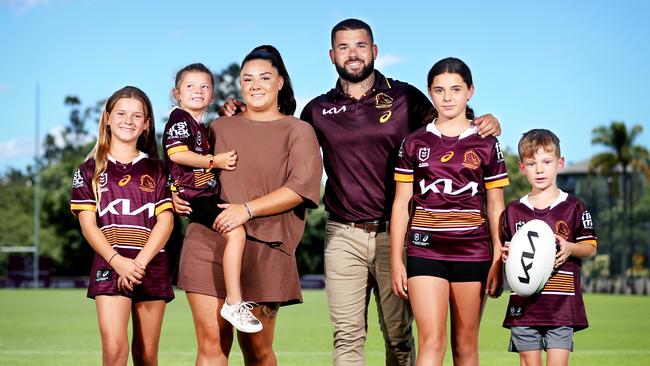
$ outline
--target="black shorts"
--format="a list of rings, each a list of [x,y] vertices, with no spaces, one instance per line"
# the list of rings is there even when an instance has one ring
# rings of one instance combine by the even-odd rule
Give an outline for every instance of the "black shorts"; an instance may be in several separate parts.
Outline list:
[[[475,262],[447,261],[408,256],[406,261],[407,277],[422,276],[430,276],[442,278],[452,282],[486,282],[488,273],[492,263],[491,261]]]
[[[212,195],[208,196],[197,197],[189,200],[192,211],[189,216],[190,220],[193,222],[201,224],[211,229],[216,217],[224,210],[217,205],[225,202],[216,195]]]

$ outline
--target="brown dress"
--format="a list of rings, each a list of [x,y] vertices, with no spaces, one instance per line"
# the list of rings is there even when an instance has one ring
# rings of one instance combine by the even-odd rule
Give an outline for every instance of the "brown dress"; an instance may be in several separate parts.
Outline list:
[[[253,121],[240,116],[218,118],[210,126],[216,138],[214,153],[236,150],[238,157],[236,169],[232,171],[222,171],[220,177],[222,189],[221,196],[225,202],[242,203],[265,195],[282,187],[289,188],[304,198],[304,203],[290,211],[271,216],[254,218],[244,225],[248,237],[243,254],[241,281],[243,298],[248,301],[288,304],[302,302],[302,298],[295,256],[295,250],[303,234],[306,216],[306,208],[318,206],[322,165],[318,143],[311,125],[292,117],[271,121]],[[222,298],[226,296],[222,263],[225,240],[222,236],[202,225],[193,223],[188,226],[181,255],[178,285],[187,292],[194,292]]]

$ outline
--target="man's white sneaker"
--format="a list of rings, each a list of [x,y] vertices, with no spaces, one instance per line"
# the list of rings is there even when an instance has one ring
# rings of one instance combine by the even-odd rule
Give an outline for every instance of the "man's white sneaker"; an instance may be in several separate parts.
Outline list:
[[[225,300],[220,312],[221,316],[233,325],[239,331],[247,333],[253,333],[261,331],[263,328],[262,323],[250,312],[253,308],[252,302],[245,302],[243,301],[236,304],[230,305]]]

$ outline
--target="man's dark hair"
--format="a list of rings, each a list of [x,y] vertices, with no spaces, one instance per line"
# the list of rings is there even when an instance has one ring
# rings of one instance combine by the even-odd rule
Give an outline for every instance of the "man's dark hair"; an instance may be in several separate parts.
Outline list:
[[[331,40],[332,48],[334,48],[334,44],[336,32],[346,30],[357,30],[361,29],[366,30],[370,38],[371,43],[374,44],[374,40],[372,30],[368,24],[358,19],[350,18],[351,19],[346,19],[340,22],[333,27],[331,33]]]

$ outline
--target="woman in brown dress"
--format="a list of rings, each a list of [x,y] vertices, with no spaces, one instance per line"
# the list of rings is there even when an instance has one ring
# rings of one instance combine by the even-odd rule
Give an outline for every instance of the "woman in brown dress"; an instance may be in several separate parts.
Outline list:
[[[241,67],[241,89],[247,109],[238,115],[216,119],[210,127],[215,136],[214,152],[236,150],[238,159],[235,171],[221,171],[220,180],[222,187],[221,198],[230,204],[223,205],[224,210],[214,222],[213,228],[222,234],[244,224],[247,235],[242,264],[241,283],[243,296],[260,305],[252,309],[253,314],[262,322],[263,330],[257,333],[239,333],[238,338],[246,365],[277,365],[272,346],[277,312],[280,306],[302,302],[295,252],[304,230],[307,208],[318,205],[322,164],[317,139],[311,126],[293,117],[296,106],[290,79],[279,53],[273,46],[259,46],[246,56]],[[198,224],[189,224],[181,256],[178,284],[185,292],[192,311],[198,346],[196,365],[226,365],[233,340],[233,327],[218,314],[226,298],[222,262],[225,239],[216,232]],[[180,214],[189,212],[187,203],[175,198],[176,209]]]

